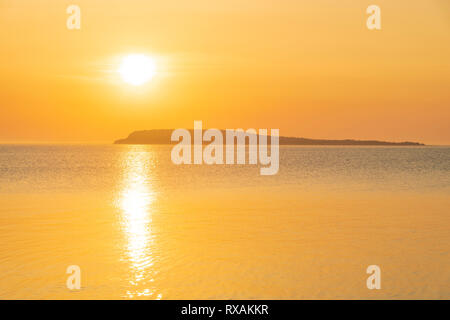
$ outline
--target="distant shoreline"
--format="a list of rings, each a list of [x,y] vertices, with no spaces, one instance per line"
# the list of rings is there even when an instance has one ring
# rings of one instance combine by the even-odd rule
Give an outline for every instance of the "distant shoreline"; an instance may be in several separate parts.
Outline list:
[[[411,142],[407,141],[403,142],[392,142],[373,140],[365,140],[343,139],[344,140],[313,139],[297,137],[291,137],[279,136],[279,145],[318,145],[341,146],[425,146],[425,144],[417,142]],[[114,144],[153,144],[168,145],[178,143],[171,141],[171,135],[174,129],[157,129],[153,130],[148,130],[134,131],[126,138],[114,141]],[[191,135],[193,135],[193,130],[191,129]],[[224,134],[225,130],[221,130]]]

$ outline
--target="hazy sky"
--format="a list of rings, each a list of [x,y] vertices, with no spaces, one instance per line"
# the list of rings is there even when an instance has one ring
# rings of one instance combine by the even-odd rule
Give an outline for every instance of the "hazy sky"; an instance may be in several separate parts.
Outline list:
[[[406,140],[437,144],[450,144],[450,2],[446,0],[398,0],[394,1],[326,0],[305,1],[299,0],[163,0],[69,0],[0,0],[0,141],[112,141],[140,129],[192,127],[194,120],[202,120],[205,127],[232,128],[279,128],[282,135],[316,138],[348,138],[402,141]],[[132,53],[141,53],[152,57],[157,63],[157,75],[151,82],[139,87],[133,87],[124,83],[117,73],[121,58]],[[366,9],[371,3],[381,7],[382,31],[369,31],[366,26]],[[72,3],[81,7],[81,30],[68,30],[66,9]]]

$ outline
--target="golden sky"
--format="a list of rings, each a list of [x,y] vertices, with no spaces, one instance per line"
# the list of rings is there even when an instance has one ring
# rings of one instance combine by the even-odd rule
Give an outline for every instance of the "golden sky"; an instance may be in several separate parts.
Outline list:
[[[47,141],[102,141],[111,142],[136,130],[159,128],[193,128],[193,120],[202,120],[205,127],[232,128],[279,128],[282,135],[316,138],[347,138],[401,141],[406,140],[437,144],[450,144],[450,3],[446,0],[376,0],[372,1],[350,0],[276,0],[169,0],[161,1],[139,0],[0,0],[0,142]],[[122,58],[131,53],[147,54],[156,61],[157,75],[143,86],[133,87],[123,82],[117,72]],[[367,30],[365,9],[373,3],[381,8],[382,30]],[[66,9],[71,3],[81,7],[81,30],[68,30]]]

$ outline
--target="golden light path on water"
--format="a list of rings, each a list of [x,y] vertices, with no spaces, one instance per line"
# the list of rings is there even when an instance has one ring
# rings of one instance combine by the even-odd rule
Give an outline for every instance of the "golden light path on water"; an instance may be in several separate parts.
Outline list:
[[[123,161],[124,175],[123,187],[120,193],[118,204],[121,211],[121,226],[125,236],[125,249],[130,265],[130,275],[129,284],[134,289],[128,289],[126,293],[127,297],[132,298],[149,296],[158,299],[162,298],[161,294],[156,294],[152,289],[151,284],[154,280],[152,267],[154,263],[154,258],[152,254],[152,204],[155,199],[155,193],[152,187],[150,166],[151,160],[151,152],[131,146]]]

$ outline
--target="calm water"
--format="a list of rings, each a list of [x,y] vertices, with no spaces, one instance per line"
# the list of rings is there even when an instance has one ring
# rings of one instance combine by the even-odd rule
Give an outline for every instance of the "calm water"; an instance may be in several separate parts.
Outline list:
[[[0,149],[0,298],[61,299],[143,298],[148,299],[212,299],[407,298],[450,298],[450,147],[280,147],[280,172],[274,176],[260,176],[258,166],[174,166],[170,160],[170,146],[60,145],[2,145]],[[72,292],[66,288],[66,267],[77,264],[82,271],[81,290]],[[366,267],[373,264],[381,266],[381,290],[368,290],[366,286]]]

